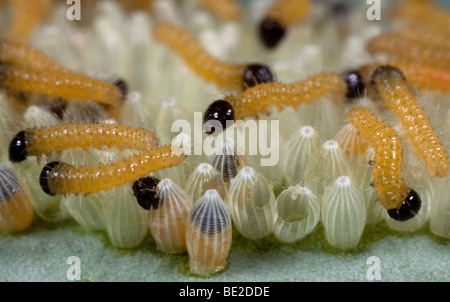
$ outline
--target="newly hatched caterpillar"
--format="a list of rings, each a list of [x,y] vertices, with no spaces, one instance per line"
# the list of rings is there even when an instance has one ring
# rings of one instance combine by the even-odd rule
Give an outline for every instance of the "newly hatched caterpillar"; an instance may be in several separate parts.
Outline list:
[[[268,108],[273,105],[281,110],[288,106],[297,107],[305,103],[310,103],[320,97],[331,93],[343,97],[346,95],[348,87],[343,77],[339,74],[328,72],[323,72],[296,83],[289,84],[275,83],[264,83],[247,89],[242,93],[232,96],[227,97],[223,100],[219,100],[212,103],[207,109],[204,114],[204,124],[210,120],[218,120],[222,125],[224,130],[226,127],[226,120],[243,120],[248,117],[256,116],[259,113],[265,113]]]
[[[437,137],[423,109],[417,102],[408,89],[405,77],[400,70],[391,66],[381,66],[375,70],[372,77],[372,81],[378,93],[384,101],[388,108],[395,112],[397,116],[401,121],[407,133],[407,136],[413,147],[413,152],[422,160],[426,163],[430,175],[440,177],[444,177],[448,174],[449,161],[445,149]]]
[[[371,78],[375,70],[379,67],[385,65],[389,65],[401,70],[407,79],[409,84],[420,89],[437,90],[444,92],[450,91],[450,71],[438,67],[434,67],[415,62],[409,63],[396,61],[394,62],[390,62],[386,64],[376,63],[369,64],[359,67],[358,71],[360,75],[361,83],[362,87],[361,92],[370,87]]]
[[[29,227],[33,221],[34,217],[34,211],[27,188],[21,182],[14,171],[4,165],[0,165],[0,231],[7,232],[17,232],[22,231]]]
[[[184,29],[173,24],[167,23],[160,23],[154,26],[153,32],[154,38],[169,47],[178,54],[191,69],[198,75],[208,81],[214,83],[220,87],[228,90],[239,91],[243,90],[247,87],[251,87],[261,83],[273,82],[274,78],[268,66],[261,64],[232,64],[217,59],[212,56]]]
[[[0,86],[7,90],[34,94],[40,94],[55,98],[58,97],[68,100],[76,100],[87,101],[92,100],[106,105],[119,106],[122,101],[125,97],[124,93],[127,90],[120,87],[103,81],[87,77],[77,73],[68,70],[39,69],[27,66],[1,61],[0,64]]]
[[[168,178],[160,180],[154,177],[140,178],[133,183],[133,193],[137,200],[138,204],[148,212],[148,222],[151,233],[157,244],[158,249],[163,252],[172,254],[177,253],[182,253],[187,250],[186,243],[186,228],[188,216],[192,207],[192,203],[185,191],[180,187]]]
[[[195,0],[197,2],[208,10],[214,15],[220,19],[224,21],[238,21],[242,17],[242,13],[240,8],[238,4],[237,4],[235,0]]]
[[[260,23],[259,28],[259,34],[262,41],[267,48],[273,48],[279,44],[280,40],[285,36],[286,32],[290,27],[299,23],[303,20],[310,11],[312,4],[310,0],[277,0],[269,9]]]
[[[34,156],[50,155],[54,152],[58,153],[75,147],[87,150],[90,148],[115,147],[120,150],[131,149],[141,151],[147,151],[158,148],[159,142],[158,138],[151,132],[147,130],[115,124],[68,124],[49,127],[44,127],[28,129],[17,133],[12,140],[9,147],[9,159],[13,162],[20,162],[24,160],[29,156]]]
[[[347,118],[349,122],[357,128],[364,141],[374,149],[376,155],[373,166],[373,185],[377,193],[379,202],[386,208],[389,215],[394,219],[402,221],[407,220],[415,216],[420,209],[421,205],[421,200],[418,194],[414,190],[407,187],[400,175],[401,171],[402,155],[402,149],[400,141],[395,131],[390,127],[379,120],[368,110],[362,107],[357,107],[350,111]]]
[[[51,4],[51,0],[7,0],[12,9],[12,15],[11,22],[7,29],[5,39],[22,43],[27,43],[31,37],[37,25],[39,24],[52,8]]]
[[[40,184],[43,191],[50,195],[63,194],[84,194],[95,193],[104,190],[108,190],[114,187],[136,180],[137,178],[146,176],[148,173],[175,166],[184,162],[186,157],[176,146],[167,145],[154,150],[148,151],[107,164],[103,164],[88,166],[76,166],[57,161],[49,163],[42,169],[40,176]]]
[[[224,202],[216,190],[208,190],[205,194],[193,207],[189,215],[187,225],[186,236],[187,248],[190,260],[190,267],[191,271],[199,275],[208,276],[212,275],[220,271],[225,267],[227,258],[231,247],[232,237],[232,224],[230,215]]]

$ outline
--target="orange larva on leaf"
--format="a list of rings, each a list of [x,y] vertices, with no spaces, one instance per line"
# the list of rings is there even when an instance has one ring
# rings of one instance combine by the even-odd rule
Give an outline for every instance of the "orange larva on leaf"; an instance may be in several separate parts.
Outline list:
[[[437,137],[423,109],[417,102],[408,89],[405,78],[401,71],[394,67],[388,65],[377,68],[373,74],[372,81],[378,93],[384,101],[388,108],[395,112],[397,116],[401,121],[407,133],[407,136],[413,147],[413,152],[422,160],[426,163],[429,175],[440,177],[444,177],[448,174],[449,160],[444,147]]]
[[[90,148],[115,147],[121,150],[128,149],[132,149],[140,151],[148,151],[158,147],[159,141],[157,137],[151,132],[147,130],[120,125],[110,124],[68,124],[49,127],[33,128],[17,133],[11,142],[9,149],[9,157],[12,162],[19,162],[25,160],[27,156],[32,156],[51,155],[53,152],[60,153],[65,150],[76,147],[86,150]]]
[[[273,82],[273,76],[268,66],[261,64],[234,64],[222,61],[213,57],[184,29],[176,25],[168,23],[159,23],[154,27],[153,34],[155,39],[166,45],[178,54],[191,69],[198,75],[207,81],[211,82],[225,89],[232,90],[242,90],[260,83]]]
[[[177,165],[183,163],[186,157],[180,150],[173,150],[178,148],[174,146],[167,145],[154,150],[148,151],[107,164],[103,164],[88,166],[76,166],[61,162],[52,162],[46,165],[43,169],[40,176],[40,184],[43,191],[50,195],[65,194],[86,194],[95,193],[103,190],[106,191],[113,188],[135,180],[140,177],[144,177],[151,172],[155,172],[161,169],[172,167]]]
[[[21,231],[29,227],[33,220],[34,216],[34,212],[28,191],[21,182],[13,170],[3,165],[0,165],[0,231],[9,232],[16,232]]]
[[[389,215],[393,218],[400,221],[407,220],[415,216],[420,209],[421,205],[421,199],[415,191],[406,186],[401,176],[402,150],[401,144],[399,138],[393,129],[379,120],[368,110],[362,107],[351,109],[347,117],[350,123],[356,127],[363,140],[375,150],[375,158],[373,166],[373,184],[378,196],[378,200],[387,210]]]
[[[267,48],[274,48],[285,35],[288,28],[302,21],[311,9],[312,4],[310,0],[277,0],[269,9],[266,13],[263,20],[260,22],[259,31],[260,37],[262,41]]]

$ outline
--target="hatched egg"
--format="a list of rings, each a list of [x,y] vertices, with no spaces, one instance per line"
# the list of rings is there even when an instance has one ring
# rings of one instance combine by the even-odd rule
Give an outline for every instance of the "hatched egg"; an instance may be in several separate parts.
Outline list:
[[[333,184],[326,189],[323,196],[321,215],[327,241],[333,246],[342,250],[353,248],[357,245],[361,237],[365,225],[366,217],[366,210],[364,201],[364,197],[361,191],[348,176],[339,176]]]
[[[4,165],[0,165],[0,231],[7,232],[17,232],[22,231],[29,227],[33,221],[34,217],[34,212],[28,190],[21,182],[15,172],[6,166]]]
[[[293,243],[301,239],[313,231],[317,224],[320,218],[320,205],[315,195],[308,188],[299,186],[291,186],[281,192],[275,202],[274,211],[274,235],[281,241],[287,243]]]
[[[190,268],[192,272],[204,276],[208,276],[216,273],[222,270],[225,266],[228,255],[231,247],[232,237],[232,224],[229,212],[224,202],[216,190],[212,189],[205,192],[204,196],[195,203],[189,215],[187,224],[186,237],[187,248],[190,260]]]
[[[169,254],[182,253],[186,251],[186,227],[188,215],[192,207],[192,203],[189,199],[186,192],[171,180],[167,178],[160,180],[154,177],[140,178],[133,183],[133,192],[140,206],[148,212],[148,222],[150,231],[157,244],[158,250]]]
[[[284,160],[284,172],[285,178],[288,184],[292,184],[299,183],[304,176],[306,171],[306,166],[308,161],[314,153],[315,154],[318,148],[318,133],[312,126],[303,126],[293,134],[288,140],[286,144]]]
[[[267,236],[272,232],[273,226],[273,220],[272,207],[275,200],[272,189],[267,180],[259,173],[249,166],[245,166],[240,171],[231,185],[227,198],[228,205],[231,210],[231,215],[234,223],[240,233],[245,237],[252,239],[258,239]]]
[[[216,170],[213,166],[207,163],[200,163],[197,167],[191,174],[188,179],[186,183],[186,191],[191,201],[195,203],[203,196],[206,191],[210,189],[214,189],[218,192],[222,199],[224,199],[227,191],[227,189],[223,180],[220,172]]]

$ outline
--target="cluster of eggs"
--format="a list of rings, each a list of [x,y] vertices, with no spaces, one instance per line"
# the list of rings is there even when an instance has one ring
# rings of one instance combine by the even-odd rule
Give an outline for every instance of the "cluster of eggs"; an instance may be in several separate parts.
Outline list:
[[[446,100],[450,79],[438,50],[450,49],[437,35],[423,34],[435,48],[430,52],[417,47],[415,59],[426,65],[410,65],[400,60],[378,63],[368,60],[363,67],[349,63],[356,72],[324,72],[287,84],[275,81],[285,69],[282,63],[286,56],[298,61],[293,46],[298,45],[296,29],[317,4],[309,1],[282,0],[268,7],[259,24],[258,33],[264,46],[267,63],[231,64],[212,56],[180,26],[167,22],[155,22],[160,15],[135,14],[130,18],[135,35],[129,35],[135,44],[127,48],[114,31],[120,32],[113,20],[120,15],[120,8],[116,2],[104,3],[104,18],[96,23],[98,36],[104,33],[113,38],[104,42],[108,50],[103,63],[113,58],[116,65],[133,57],[144,58],[132,71],[122,73],[139,92],[130,90],[124,80],[102,81],[70,71],[38,50],[8,41],[0,42],[1,127],[0,144],[9,147],[9,160],[3,154],[0,169],[0,230],[8,232],[22,231],[31,225],[35,214],[46,221],[59,222],[71,217],[87,230],[106,230],[112,246],[131,249],[139,245],[150,232],[159,250],[165,253],[189,253],[191,271],[200,275],[212,275],[224,269],[231,246],[233,229],[252,241],[272,234],[283,243],[295,243],[314,231],[322,223],[328,244],[345,251],[358,245],[366,225],[384,222],[396,231],[415,232],[428,222],[431,232],[446,238],[450,237],[448,219],[450,201],[448,192],[449,104]],[[196,111],[199,107],[197,99],[206,93],[220,96],[218,101],[200,101],[203,121],[216,121],[225,128],[222,134],[237,133],[245,138],[245,132],[236,124],[228,128],[225,121],[251,119],[255,116],[281,123],[277,138],[280,162],[274,166],[261,166],[262,155],[251,156],[242,151],[249,142],[227,137],[219,141],[212,155],[187,155],[193,144],[185,133],[173,134],[169,126],[173,121],[187,116],[183,106]],[[177,100],[167,98],[156,106],[146,100],[149,87],[156,88],[170,77],[171,83],[161,94],[168,95],[176,84],[179,89]],[[374,37],[368,45],[369,53],[388,52],[394,59],[406,46],[390,49],[389,34]],[[233,1],[219,1],[219,13],[230,12],[224,19],[234,22],[241,16]],[[69,27],[70,35],[89,61],[88,43],[82,32]],[[314,21],[299,40],[313,49],[322,42],[314,44]],[[325,56],[315,49],[312,55],[305,50],[301,58],[305,67],[309,58],[319,61]],[[414,97],[407,85],[411,84],[433,95],[433,101],[425,94]],[[350,35],[342,25],[323,38]],[[167,2],[157,9],[152,6],[155,11],[174,12],[177,4]],[[255,123],[258,137],[267,137],[271,132]],[[233,34],[247,32],[243,24],[229,27]],[[409,0],[406,7],[418,5],[432,6],[427,1]],[[27,125],[18,131],[10,116]],[[406,29],[399,37],[416,41]],[[348,38],[341,52],[355,47]],[[225,97],[217,92],[217,87],[233,94]],[[59,98],[60,115],[55,112],[55,98]],[[56,32],[39,33],[46,40]],[[221,136],[210,127],[209,136]],[[359,45],[366,42],[365,37],[353,43]],[[30,98],[24,106],[19,97]],[[332,4],[336,11],[344,6]],[[377,103],[380,98],[388,109]],[[175,149],[183,155],[170,154]],[[210,20],[207,25],[218,25]]]

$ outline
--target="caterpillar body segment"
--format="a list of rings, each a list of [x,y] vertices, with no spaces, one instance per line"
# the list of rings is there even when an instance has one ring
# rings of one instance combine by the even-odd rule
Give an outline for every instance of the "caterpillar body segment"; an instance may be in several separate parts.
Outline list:
[[[268,66],[261,64],[236,64],[225,62],[215,58],[211,55],[186,31],[182,28],[170,23],[160,23],[155,26],[153,32],[154,38],[164,44],[177,53],[192,70],[198,75],[207,81],[215,84],[224,89],[235,91],[240,91],[245,89],[246,87],[253,86],[258,83],[273,81],[273,76]]]
[[[362,107],[357,107],[350,111],[347,118],[351,124],[355,126],[364,141],[374,149],[376,155],[373,166],[373,185],[377,193],[379,202],[388,210],[388,214],[393,218],[397,220],[406,220],[414,217],[419,210],[421,205],[421,200],[417,193],[406,185],[401,177],[402,149],[400,141],[395,131],[390,127],[379,120],[368,110]]]
[[[32,94],[40,94],[55,98],[60,97],[67,100],[79,100],[86,101],[93,100],[106,105],[119,106],[124,97],[121,90],[115,85],[99,80],[91,78],[69,71],[40,69],[4,62],[0,62],[0,86],[7,90]]]
[[[53,152],[60,153],[65,150],[76,147],[86,150],[90,148],[115,147],[121,150],[128,149],[132,149],[140,151],[148,151],[157,148],[159,143],[158,139],[152,132],[142,129],[119,125],[109,124],[68,124],[49,127],[34,128],[19,132],[13,139],[10,145],[9,154],[10,160],[14,162],[19,162],[23,160],[28,156],[32,156],[51,155]]]
[[[424,111],[413,96],[408,89],[405,78],[401,71],[394,67],[390,66],[382,66],[376,69],[372,77],[372,81],[378,93],[384,101],[388,108],[395,112],[397,116],[401,121],[407,133],[407,136],[413,147],[413,152],[422,160],[426,163],[430,175],[440,177],[446,177],[449,167],[449,160],[445,149],[435,133]]]
[[[235,119],[246,119],[244,118],[255,116],[259,113],[264,113],[273,104],[281,110],[290,105],[295,108],[304,103],[310,103],[320,97],[330,93],[342,96],[346,95],[347,85],[341,76],[334,73],[325,72],[310,77],[300,82],[290,84],[274,83],[264,83],[248,89],[238,95],[227,97],[224,100],[231,104],[234,110]]]
[[[50,195],[64,194],[86,194],[95,193],[103,190],[106,191],[114,187],[119,186],[145,176],[150,173],[158,170],[175,166],[184,162],[186,157],[177,147],[168,145],[149,151],[125,158],[121,160],[107,164],[103,164],[88,166],[76,166],[61,162],[52,162],[46,165],[43,169],[40,176],[40,182],[42,190]]]

